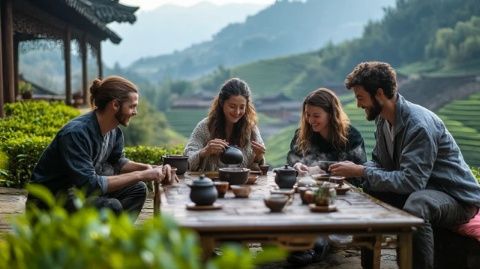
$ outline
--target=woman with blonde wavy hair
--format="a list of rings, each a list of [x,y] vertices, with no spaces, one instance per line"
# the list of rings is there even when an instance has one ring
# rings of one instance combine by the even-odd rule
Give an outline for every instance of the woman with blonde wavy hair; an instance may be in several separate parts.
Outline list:
[[[301,115],[300,126],[296,131],[291,143],[287,158],[288,164],[293,166],[301,174],[305,174],[312,171],[318,172],[323,167],[319,165],[321,161],[351,161],[358,164],[366,163],[366,156],[363,139],[360,133],[351,125],[347,115],[343,110],[340,101],[333,91],[325,88],[320,88],[308,94],[303,102]],[[319,261],[325,257],[329,250],[328,241],[324,238],[320,238],[315,242],[314,249],[305,251],[291,253],[287,259],[290,263],[298,265],[305,265]]]
[[[222,86],[218,94],[213,101],[207,118],[205,118],[199,122],[193,131],[183,153],[188,156],[189,169],[193,171],[212,171],[225,166],[220,160],[219,156],[225,149],[228,145],[236,145],[242,152],[244,157],[241,166],[245,167],[258,169],[258,165],[264,161],[265,148],[263,140],[257,127],[257,119],[248,84],[244,81],[237,78],[232,78],[225,82]]]

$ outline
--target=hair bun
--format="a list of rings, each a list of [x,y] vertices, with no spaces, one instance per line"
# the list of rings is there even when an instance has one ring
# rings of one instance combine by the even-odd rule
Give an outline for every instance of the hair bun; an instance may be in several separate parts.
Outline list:
[[[101,86],[102,84],[102,80],[98,78],[96,79],[92,82],[92,84],[90,88],[90,92],[92,95],[96,95],[95,94]]]

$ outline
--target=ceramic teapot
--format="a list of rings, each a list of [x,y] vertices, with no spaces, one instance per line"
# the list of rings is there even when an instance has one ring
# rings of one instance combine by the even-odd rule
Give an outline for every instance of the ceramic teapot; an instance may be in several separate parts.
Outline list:
[[[273,169],[273,171],[276,175],[275,176],[275,182],[279,187],[280,188],[293,188],[297,180],[298,171],[291,167],[287,165],[284,165],[284,167],[280,168]]]
[[[224,151],[220,157],[220,160],[225,164],[241,164],[243,161],[243,154],[241,150],[238,147],[234,146],[228,146]]]
[[[197,179],[192,181],[192,183],[188,185],[191,189],[190,193],[190,197],[191,201],[195,203],[198,206],[205,206],[212,205],[218,197],[218,193],[213,181],[209,178],[203,175],[202,175]]]

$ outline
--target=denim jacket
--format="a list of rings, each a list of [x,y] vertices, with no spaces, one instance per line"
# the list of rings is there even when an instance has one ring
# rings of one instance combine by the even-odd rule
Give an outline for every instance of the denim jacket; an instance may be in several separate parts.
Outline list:
[[[366,188],[373,191],[382,191],[403,194],[407,194],[424,189],[432,189],[444,192],[462,202],[480,207],[480,187],[468,166],[465,162],[458,146],[454,139],[440,118],[432,112],[425,108],[407,101],[399,93],[396,103],[396,117],[393,131],[394,135],[394,142],[393,159],[388,152],[386,142],[388,138],[384,136],[383,127],[386,120],[380,117],[375,120],[377,128],[375,133],[376,143],[372,153],[372,161],[365,163],[364,175]]]

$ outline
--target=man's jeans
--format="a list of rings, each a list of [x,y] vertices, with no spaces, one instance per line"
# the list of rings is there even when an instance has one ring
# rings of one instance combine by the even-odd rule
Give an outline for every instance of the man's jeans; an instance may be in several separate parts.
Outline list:
[[[147,193],[147,188],[144,182],[140,181],[133,185],[126,187],[114,192],[106,194],[102,196],[96,197],[93,202],[94,206],[99,209],[102,208],[109,208],[114,212],[118,214],[122,212],[126,212],[136,219],[138,216],[145,202]]]
[[[408,195],[401,195],[393,193],[381,192],[366,192],[369,194],[387,203],[404,210],[416,216],[425,220],[425,223],[416,230],[413,234],[413,263],[412,267],[415,269],[426,268],[434,268],[434,246],[432,226],[437,227],[447,228],[468,222],[478,211],[477,207],[461,203],[446,193],[434,190],[420,190]],[[362,247],[362,267],[367,268],[371,268],[373,255],[371,250]]]

